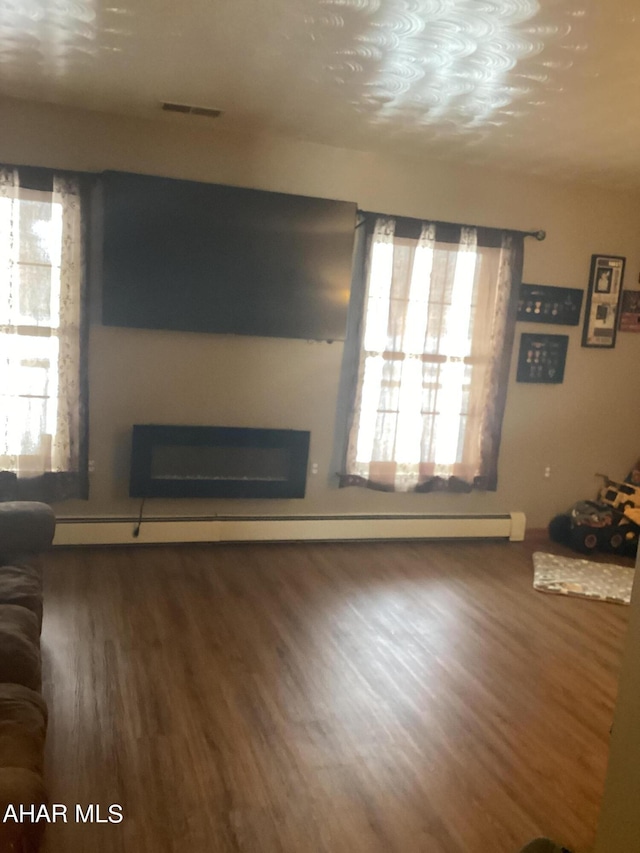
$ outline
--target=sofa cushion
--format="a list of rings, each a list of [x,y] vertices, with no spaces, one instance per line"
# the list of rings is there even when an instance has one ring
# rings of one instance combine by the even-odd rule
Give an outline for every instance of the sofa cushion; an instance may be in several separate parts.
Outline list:
[[[31,566],[28,561],[22,560],[22,565],[0,566],[0,604],[10,604],[19,605],[32,611],[37,616],[39,628],[42,622],[42,583],[39,568],[35,566]]]
[[[12,554],[24,552],[38,552],[47,549],[51,544],[55,531],[55,516],[51,508],[43,503],[32,501],[7,501],[0,503],[0,557],[5,563]]]
[[[9,604],[0,604],[0,682],[16,683],[38,691],[41,685],[41,671],[39,641],[39,623],[37,617],[32,611],[20,606]]]
[[[19,767],[38,773],[42,773],[44,747],[47,725],[47,709],[43,698],[36,692],[18,684],[0,684],[0,767]]]
[[[48,715],[47,705],[41,694],[20,684],[10,683],[0,683],[0,721],[16,721],[25,723],[31,727],[46,730]]]
[[[0,768],[0,815],[7,818],[10,805],[20,817],[20,806],[24,815],[29,807],[35,807],[34,813],[37,817],[38,807],[47,804],[47,798],[42,779],[37,773],[23,768]],[[9,818],[0,823],[0,851],[15,851],[15,853],[33,853],[37,850],[46,824],[45,820],[33,823],[27,817],[26,821],[17,823]]]
[[[38,773],[42,773],[44,747],[47,725],[47,709],[43,698],[36,692],[18,684],[0,684],[0,767],[21,767]]]
[[[0,722],[0,768],[18,767],[30,770],[41,775],[43,768],[43,759],[45,739],[44,732],[27,726],[17,722]]]
[[[40,554],[30,553],[26,552],[22,553],[17,552],[12,555],[10,561],[3,561],[2,565],[8,565],[19,570],[26,576],[42,584],[43,576],[43,560]]]

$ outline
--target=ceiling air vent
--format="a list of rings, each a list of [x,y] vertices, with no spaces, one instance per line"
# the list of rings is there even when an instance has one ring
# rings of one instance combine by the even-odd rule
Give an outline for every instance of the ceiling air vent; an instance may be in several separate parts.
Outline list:
[[[196,115],[212,118],[217,118],[222,114],[222,110],[211,108],[191,105],[168,102],[162,102],[162,109],[165,111]]]

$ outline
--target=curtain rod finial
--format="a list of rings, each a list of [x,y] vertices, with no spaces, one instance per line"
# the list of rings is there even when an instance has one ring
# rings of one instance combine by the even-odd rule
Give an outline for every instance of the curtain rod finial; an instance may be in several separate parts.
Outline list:
[[[542,230],[538,230],[537,232],[534,232],[534,235],[537,241],[544,241],[546,238],[546,231]]]

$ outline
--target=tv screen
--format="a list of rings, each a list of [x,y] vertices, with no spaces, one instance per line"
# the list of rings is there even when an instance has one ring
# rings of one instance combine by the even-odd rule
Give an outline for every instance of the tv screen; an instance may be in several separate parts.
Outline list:
[[[219,185],[108,171],[103,174],[102,321],[107,325],[319,340],[344,340],[350,288],[356,209],[355,203],[297,196]]]

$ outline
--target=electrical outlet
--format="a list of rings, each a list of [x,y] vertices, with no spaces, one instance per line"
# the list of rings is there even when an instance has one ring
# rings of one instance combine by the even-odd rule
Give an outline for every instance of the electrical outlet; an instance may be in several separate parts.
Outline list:
[[[544,477],[546,478],[550,478],[551,476],[551,468],[550,466],[546,466],[544,470]]]
[[[95,469],[95,464],[94,460],[89,460],[88,463],[88,469],[89,473],[94,473]]]
[[[317,462],[313,462],[311,466],[311,474],[313,475],[317,475],[318,473],[319,467]]]

